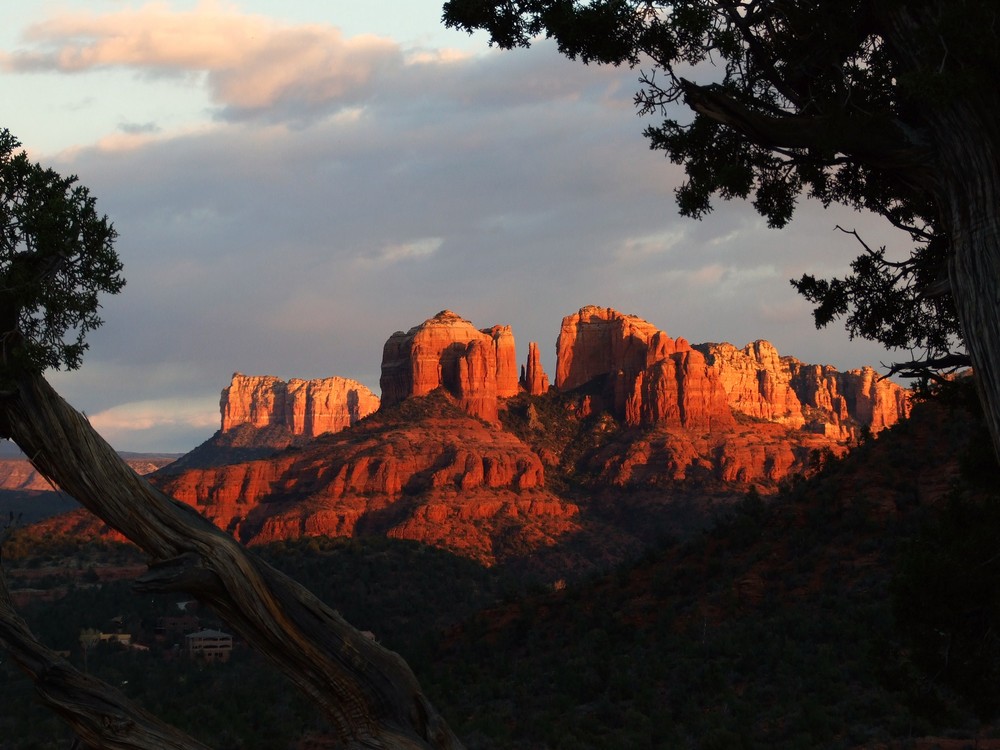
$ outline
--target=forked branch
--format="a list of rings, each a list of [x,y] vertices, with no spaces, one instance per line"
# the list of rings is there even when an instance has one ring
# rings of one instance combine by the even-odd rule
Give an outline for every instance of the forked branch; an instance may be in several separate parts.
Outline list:
[[[462,745],[422,693],[415,676],[401,657],[360,634],[340,616],[291,579],[263,562],[188,506],[165,495],[131,470],[80,414],[73,409],[40,376],[28,374],[19,379],[15,390],[0,401],[0,434],[15,441],[29,457],[37,470],[152,557],[151,572],[138,583],[145,590],[184,590],[215,609],[235,631],[273,662],[323,710],[344,748],[413,748],[458,749]],[[60,672],[48,676],[66,680]]]

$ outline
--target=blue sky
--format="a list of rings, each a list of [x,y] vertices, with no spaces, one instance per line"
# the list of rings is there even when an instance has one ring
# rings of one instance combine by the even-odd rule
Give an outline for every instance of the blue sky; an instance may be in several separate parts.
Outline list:
[[[485,40],[443,28],[439,2],[144,2],[90,1],[15,3],[0,30],[0,94],[10,105],[4,122],[35,158],[63,172],[77,173],[116,224],[128,284],[121,295],[104,301],[105,320],[80,371],[50,374],[53,384],[119,449],[187,451],[218,429],[218,396],[234,372],[308,378],[338,375],[358,379],[377,392],[382,345],[390,335],[450,308],[480,327],[511,324],[523,360],[529,341],[538,341],[550,375],[560,318],[590,303],[642,316],[675,337],[737,344],[767,337],[785,354],[846,369],[890,359],[870,342],[850,342],[841,328],[816,333],[808,308],[787,282],[803,273],[842,274],[857,248],[835,225],[859,229],[869,244],[900,244],[875,218],[803,203],[790,228],[770,231],[745,203],[720,203],[705,221],[679,218],[672,197],[682,172],[648,147],[632,103],[638,71],[585,66],[562,59],[548,43],[510,53],[489,49]]]

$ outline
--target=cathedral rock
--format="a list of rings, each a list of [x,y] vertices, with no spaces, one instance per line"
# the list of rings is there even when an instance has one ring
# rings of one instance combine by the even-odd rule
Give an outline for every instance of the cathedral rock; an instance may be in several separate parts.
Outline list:
[[[383,405],[389,406],[412,396],[423,396],[442,386],[452,394],[467,413],[493,423],[498,421],[498,399],[517,395],[519,388],[514,337],[509,326],[496,326],[481,330],[451,311],[446,310],[405,332],[397,331],[384,344],[380,383]]]

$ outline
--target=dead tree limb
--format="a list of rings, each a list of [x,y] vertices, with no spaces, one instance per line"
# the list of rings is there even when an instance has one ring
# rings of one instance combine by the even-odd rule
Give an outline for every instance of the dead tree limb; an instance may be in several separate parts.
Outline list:
[[[423,694],[413,673],[401,657],[360,634],[335,612],[298,584],[256,557],[188,506],[165,495],[135,473],[93,429],[86,418],[70,407],[41,376],[28,374],[0,400],[0,433],[19,445],[38,471],[143,550],[153,558],[149,572],[138,584],[143,591],[185,591],[215,609],[250,644],[273,661],[322,710],[345,749],[424,748],[458,750],[462,745]]]
[[[63,718],[87,747],[104,748],[111,750],[210,750],[207,746],[188,736],[129,701],[119,690],[92,676],[82,673],[56,653],[39,642],[14,608],[2,570],[0,570],[0,642],[20,668],[34,681],[37,693],[42,704]]]

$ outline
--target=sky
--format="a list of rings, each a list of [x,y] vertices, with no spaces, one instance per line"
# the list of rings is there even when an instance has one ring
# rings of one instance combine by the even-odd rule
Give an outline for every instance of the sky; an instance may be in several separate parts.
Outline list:
[[[482,37],[444,28],[440,0],[207,1],[45,0],[6,7],[0,34],[0,98],[9,104],[0,123],[20,139],[33,160],[80,178],[115,225],[127,284],[121,295],[103,299],[104,326],[94,333],[81,370],[47,373],[51,382],[118,450],[187,452],[219,429],[219,396],[234,372],[310,379],[336,375],[357,379],[377,393],[385,339],[450,308],[480,328],[511,324],[522,362],[530,340],[540,342],[543,365],[553,375],[560,319],[591,303],[634,314],[693,342],[770,340],[782,354],[846,369],[893,360],[878,344],[850,339],[838,324],[816,332],[808,305],[788,283],[803,274],[842,275],[858,251],[856,240],[835,228],[857,229],[869,244],[894,247],[906,240],[871,216],[801,201],[794,221],[783,230],[770,230],[747,203],[720,201],[702,222],[678,216],[673,196],[683,170],[649,148],[642,129],[657,121],[637,116],[633,103],[640,71],[568,62],[544,39],[528,50],[500,51]]]

